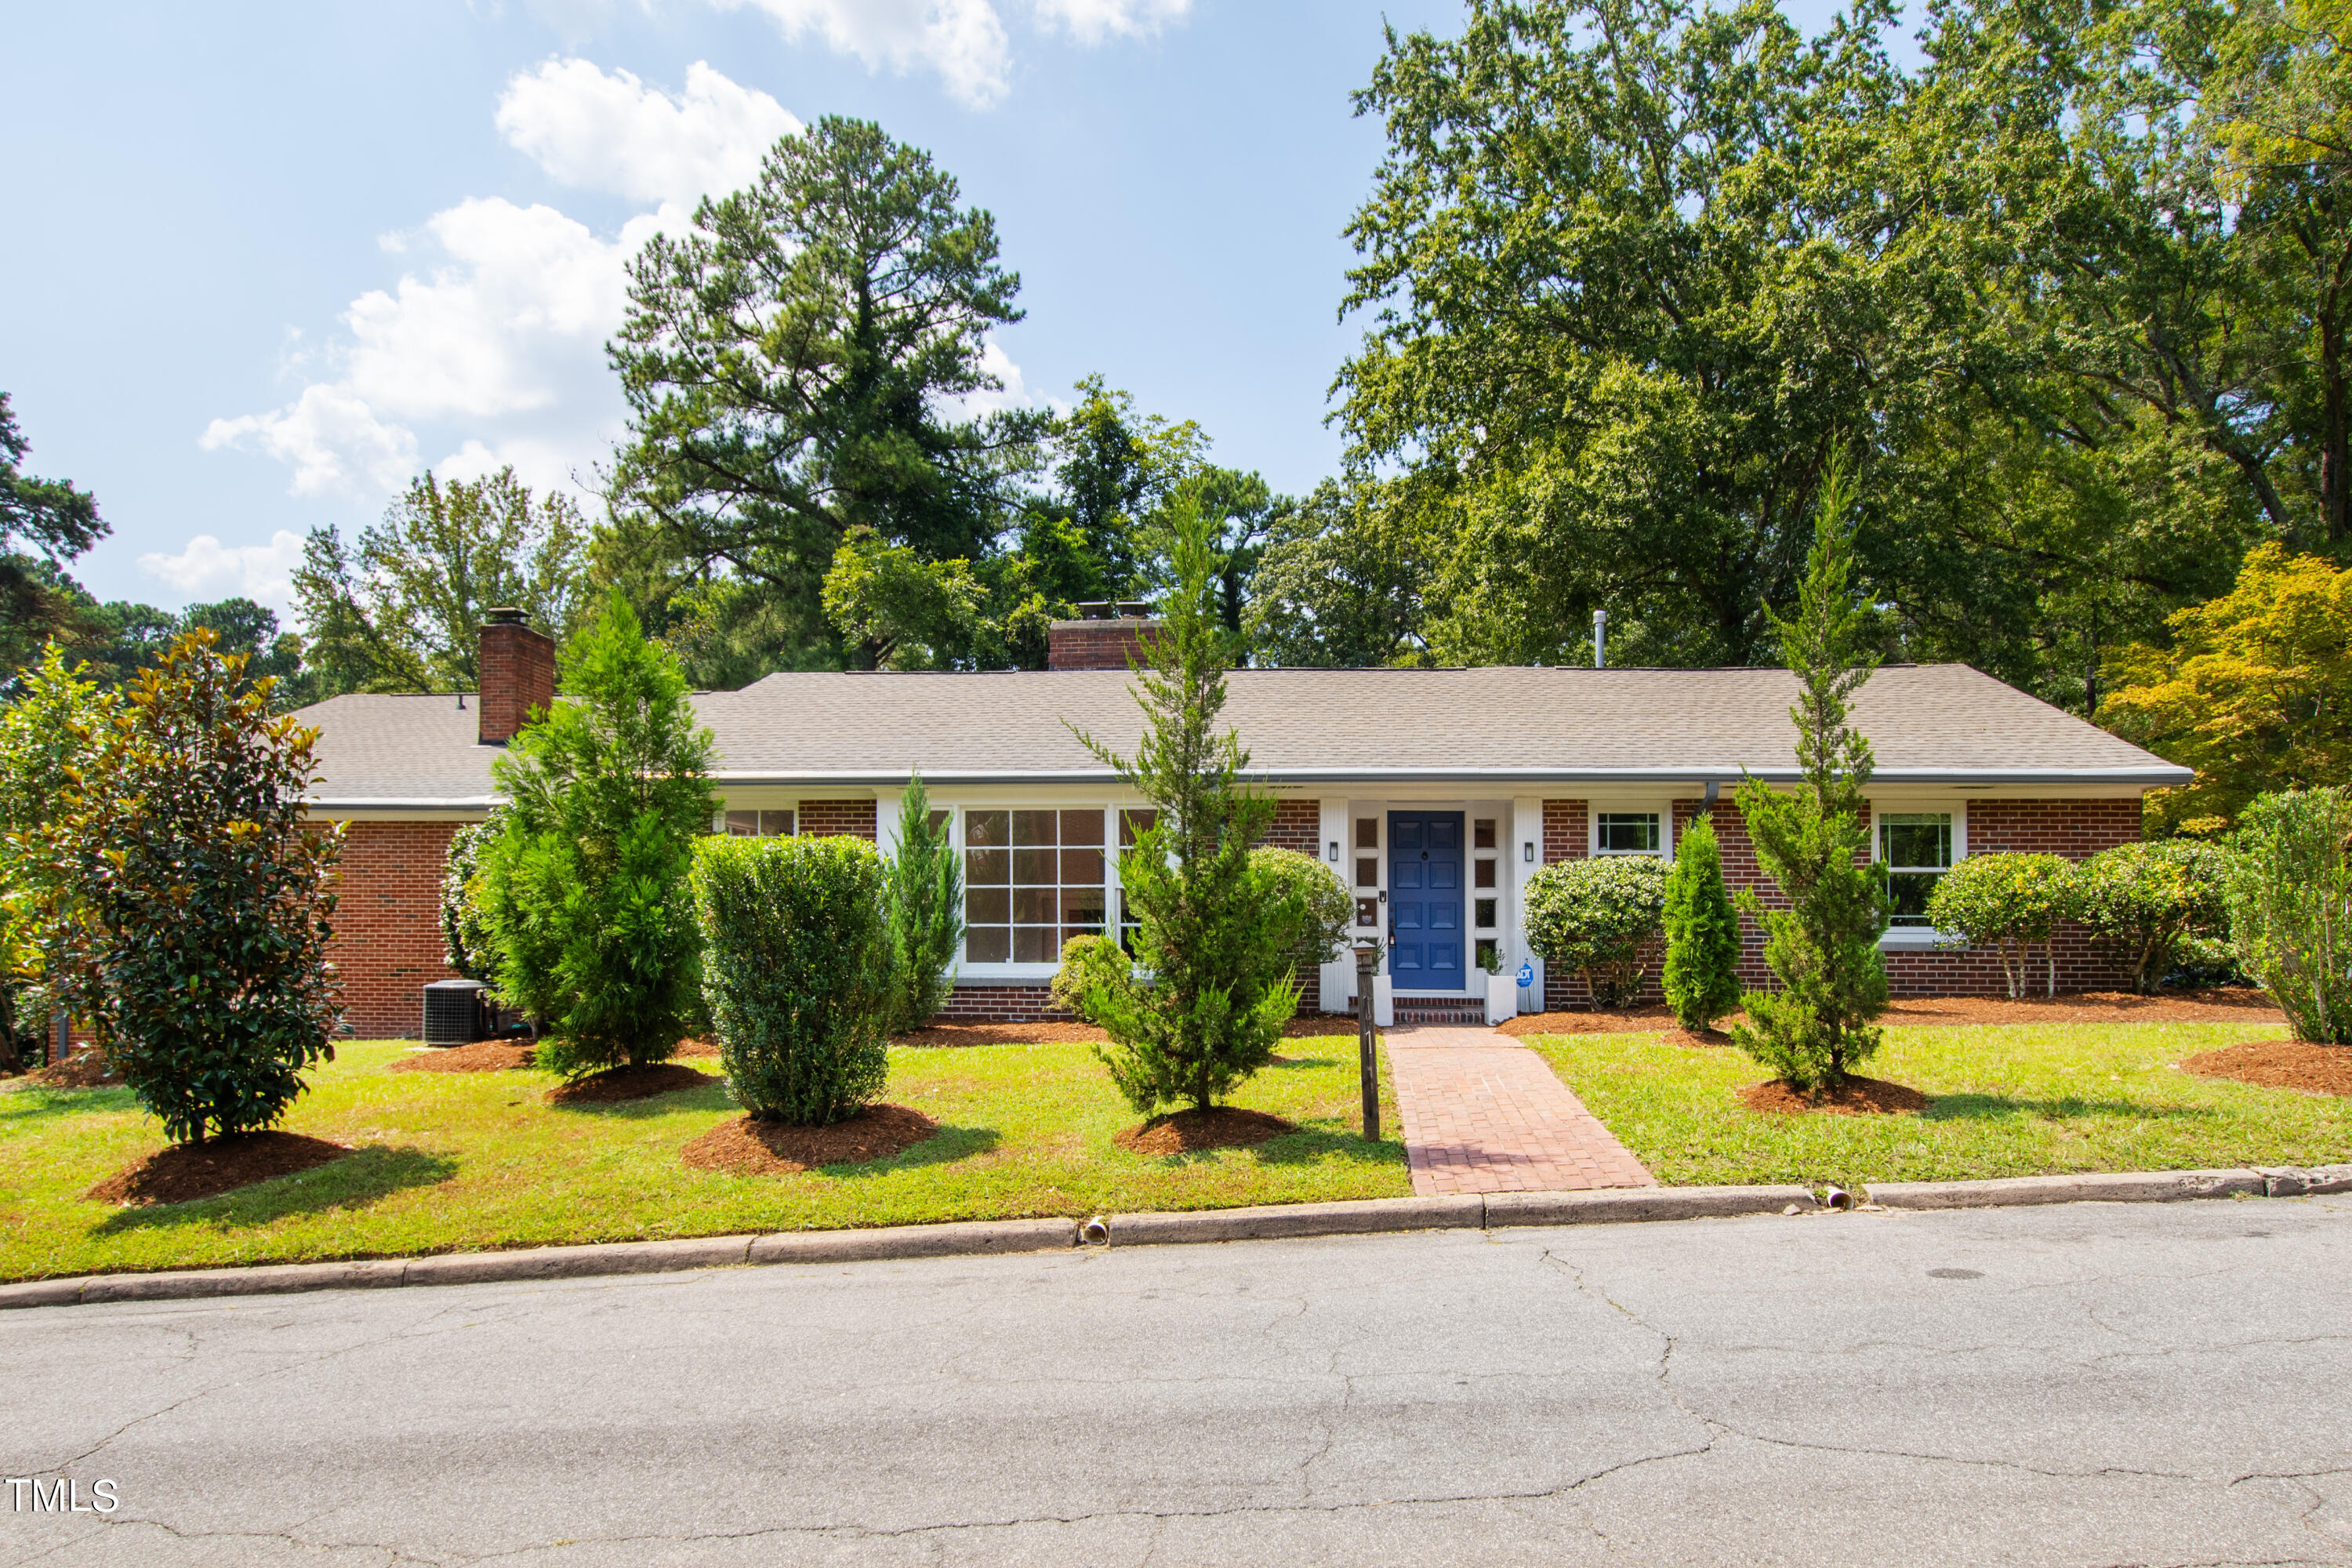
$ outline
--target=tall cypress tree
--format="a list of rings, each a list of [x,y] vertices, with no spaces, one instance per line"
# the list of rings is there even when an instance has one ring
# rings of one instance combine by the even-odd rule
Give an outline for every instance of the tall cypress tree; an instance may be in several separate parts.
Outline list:
[[[1694,819],[1678,844],[1665,889],[1664,921],[1667,942],[1662,981],[1664,996],[1685,1029],[1705,1030],[1739,1004],[1738,968],[1741,947],[1738,919],[1722,875],[1720,849],[1709,813]]]

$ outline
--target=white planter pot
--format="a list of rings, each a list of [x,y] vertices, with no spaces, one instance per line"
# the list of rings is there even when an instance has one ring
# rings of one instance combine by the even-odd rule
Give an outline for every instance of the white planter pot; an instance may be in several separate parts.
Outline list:
[[[1516,971],[1486,975],[1486,1022],[1491,1026],[1517,1016],[1519,993]]]
[[[1377,975],[1375,980],[1374,1021],[1377,1026],[1384,1029],[1393,1026],[1393,984],[1391,977],[1384,973]]]

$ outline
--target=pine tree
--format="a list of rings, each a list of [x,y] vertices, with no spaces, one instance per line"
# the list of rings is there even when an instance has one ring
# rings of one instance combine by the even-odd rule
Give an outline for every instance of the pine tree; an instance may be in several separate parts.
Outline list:
[[[1667,881],[1664,918],[1667,944],[1662,980],[1664,996],[1685,1028],[1703,1031],[1739,1004],[1738,968],[1742,948],[1738,919],[1722,875],[1720,850],[1710,814],[1702,814],[1685,830]]]
[[[1787,910],[1769,910],[1746,889],[1739,904],[1766,928],[1765,957],[1784,989],[1743,996],[1749,1023],[1733,1029],[1735,1043],[1801,1091],[1836,1089],[1881,1043],[1874,1023],[1888,1000],[1888,980],[1877,942],[1888,925],[1884,889],[1867,858],[1869,812],[1864,792],[1874,764],[1868,741],[1847,722],[1849,700],[1877,667],[1865,647],[1866,621],[1849,587],[1853,561],[1851,471],[1840,459],[1824,482],[1806,575],[1794,617],[1774,620],[1785,661],[1801,688],[1791,713],[1797,731],[1798,788],[1779,793],[1752,776],[1743,778],[1736,798],[1761,866],[1790,902]]]
[[[1131,1107],[1147,1115],[1165,1102],[1203,1110],[1266,1065],[1297,1004],[1291,953],[1308,921],[1299,895],[1251,862],[1250,847],[1271,823],[1276,803],[1244,783],[1248,756],[1231,728],[1219,729],[1233,640],[1221,617],[1215,573],[1214,527],[1190,491],[1179,498],[1171,521],[1172,577],[1137,687],[1147,728],[1131,762],[1081,732],[1088,748],[1129,780],[1158,810],[1158,818],[1119,860],[1123,897],[1139,923],[1132,961],[1106,937],[1066,963],[1079,984],[1085,1013],[1110,1036],[1111,1047],[1097,1051]]]

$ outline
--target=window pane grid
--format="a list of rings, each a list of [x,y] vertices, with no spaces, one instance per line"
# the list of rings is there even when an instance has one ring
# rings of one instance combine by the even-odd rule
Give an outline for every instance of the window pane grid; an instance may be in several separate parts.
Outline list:
[[[1062,944],[1074,936],[1102,932],[1108,915],[1104,816],[1100,808],[1065,810],[1039,808],[965,811],[966,963],[1050,963],[1058,960]]]
[[[731,837],[793,836],[795,813],[791,809],[731,809],[725,812],[725,834]]]

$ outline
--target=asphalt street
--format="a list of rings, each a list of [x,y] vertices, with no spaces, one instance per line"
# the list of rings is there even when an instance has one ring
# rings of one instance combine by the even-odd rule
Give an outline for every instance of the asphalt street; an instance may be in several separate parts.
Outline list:
[[[0,1318],[0,1563],[45,1564],[711,1563],[1512,1564],[2352,1563],[2352,1202],[2323,1198],[1733,1220],[1274,1242],[29,1310]],[[91,1512],[35,1512],[60,1478]]]

